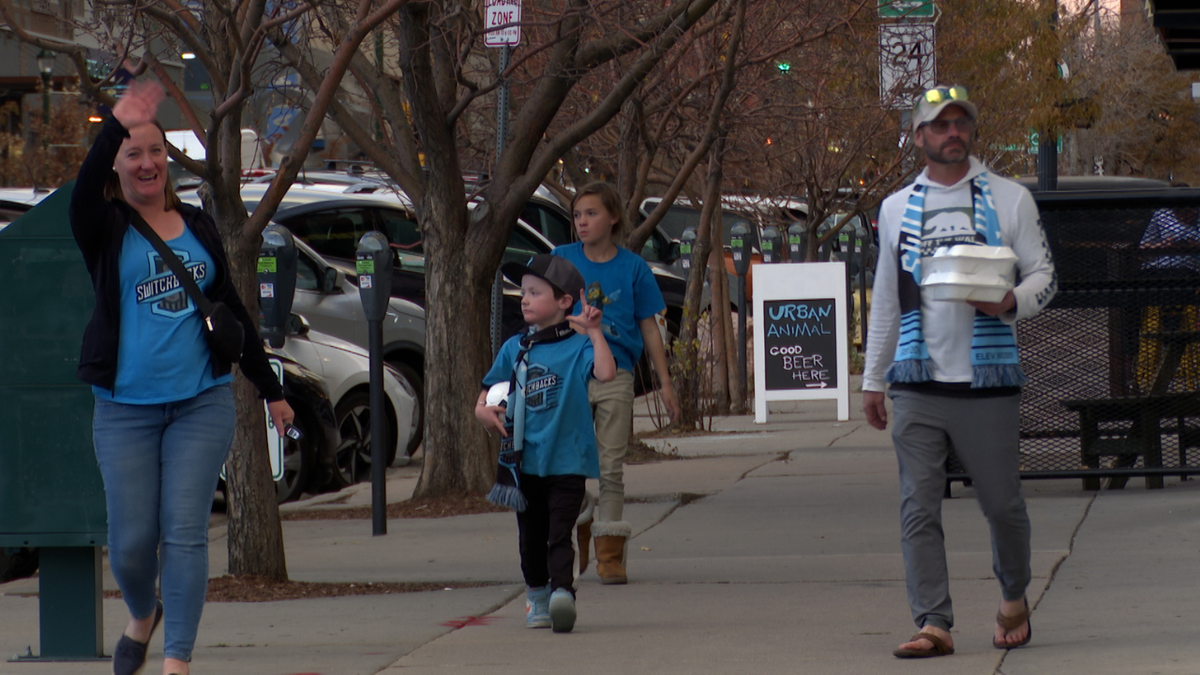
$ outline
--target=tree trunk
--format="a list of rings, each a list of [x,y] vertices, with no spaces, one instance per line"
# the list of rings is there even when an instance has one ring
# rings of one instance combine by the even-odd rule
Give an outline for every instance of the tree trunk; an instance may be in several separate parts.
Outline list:
[[[729,297],[723,245],[723,210],[721,200],[721,188],[723,176],[722,162],[726,139],[720,137],[714,145],[710,158],[710,166],[704,201],[706,207],[711,209],[708,217],[710,250],[709,264],[710,276],[710,294],[711,346],[714,366],[712,376],[712,409],[714,414],[727,415],[730,410],[730,372],[736,373],[736,363],[728,361],[726,346],[729,342]]]
[[[228,559],[229,573],[236,576],[248,575],[263,576],[276,580],[288,580],[282,530],[266,442],[264,406],[254,385],[236,369],[234,391],[239,420],[231,451],[226,464],[226,482],[228,506]],[[218,219],[218,226],[226,243],[233,281],[251,316],[258,315],[256,263],[258,250],[237,245],[236,235],[245,219],[222,217]],[[227,204],[224,213],[231,213]],[[219,206],[215,213],[223,212]]]
[[[410,100],[423,102],[412,106],[413,121],[426,157],[427,179],[423,198],[418,205],[426,262],[426,426],[423,468],[413,496],[418,498],[485,493],[493,483],[497,451],[472,413],[481,380],[492,360],[488,325],[491,286],[503,246],[496,246],[494,259],[482,260],[488,247],[478,240],[492,234],[493,220],[478,210],[482,222],[468,222],[468,212],[454,126],[448,124],[440,91],[453,90],[454,81],[439,81],[432,50],[430,5],[416,2],[399,10],[401,53],[405,89]]]
[[[426,276],[429,301],[426,311],[426,364],[440,364],[435,368],[427,368],[425,376],[427,419],[423,468],[413,496],[422,497],[487,492],[495,478],[497,447],[473,415],[473,405],[479,394],[482,378],[492,362],[487,318],[489,314],[491,275],[485,280],[480,278],[479,266],[466,264],[458,247],[447,245],[433,245],[426,248]],[[425,217],[445,227],[451,218],[465,219],[465,214],[441,213],[435,197],[428,200]]]

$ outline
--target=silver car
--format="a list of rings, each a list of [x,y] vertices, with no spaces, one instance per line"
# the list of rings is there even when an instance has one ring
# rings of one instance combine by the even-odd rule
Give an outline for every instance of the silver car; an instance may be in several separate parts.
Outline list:
[[[369,358],[366,351],[346,341],[311,329],[309,322],[301,315],[293,314],[285,343],[279,352],[311,371],[323,380],[332,403],[341,441],[335,454],[336,471],[332,477],[334,487],[343,487],[369,478],[372,444],[369,387]],[[386,458],[388,466],[395,461],[400,449],[406,449],[416,430],[416,393],[402,376],[391,367],[385,366],[384,391],[388,404],[386,411],[388,435]]]

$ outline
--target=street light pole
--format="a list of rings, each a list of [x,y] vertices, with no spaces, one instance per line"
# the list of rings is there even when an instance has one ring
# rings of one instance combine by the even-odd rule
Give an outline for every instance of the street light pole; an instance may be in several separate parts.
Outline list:
[[[51,78],[54,65],[54,61],[56,56],[55,52],[43,49],[38,54],[36,59],[38,68],[42,79],[43,87],[43,120],[44,124],[43,133],[43,145],[48,144],[48,134],[50,122],[50,100]]]

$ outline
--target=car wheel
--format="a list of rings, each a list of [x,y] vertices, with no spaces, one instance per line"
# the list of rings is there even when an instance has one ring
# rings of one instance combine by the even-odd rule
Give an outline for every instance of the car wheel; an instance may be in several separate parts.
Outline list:
[[[277,502],[282,503],[298,499],[303,493],[308,484],[310,475],[315,463],[316,453],[317,431],[310,426],[303,417],[297,416],[293,423],[302,433],[300,441],[285,436],[282,478],[276,482]]]
[[[341,399],[335,409],[335,420],[343,442],[336,455],[336,474],[334,480],[344,486],[353,484],[370,478],[372,444],[370,398],[366,391],[352,391]],[[395,445],[388,434],[384,441],[385,447],[391,447],[390,459],[394,459]]]
[[[414,397],[416,409],[416,427],[410,438],[405,454],[410,457],[416,451],[423,439],[425,413],[423,379],[422,375],[409,365],[398,361],[390,363],[400,374],[404,378]]]
[[[39,566],[39,554],[37,548],[25,547],[16,547],[14,548],[0,548],[0,583],[4,583],[9,581],[32,576],[37,570]]]

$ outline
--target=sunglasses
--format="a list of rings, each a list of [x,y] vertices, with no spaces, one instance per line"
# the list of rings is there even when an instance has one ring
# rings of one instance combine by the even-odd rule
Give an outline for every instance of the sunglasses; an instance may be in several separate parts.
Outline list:
[[[951,120],[936,120],[922,124],[919,128],[924,127],[928,127],[934,134],[941,135],[947,133],[952,125],[959,133],[970,133],[974,128],[974,122],[966,117],[962,117]]]
[[[968,101],[968,89],[962,86],[953,86],[951,87],[940,87],[927,90],[921,96],[917,104],[919,106],[921,100],[935,106],[947,101]]]

